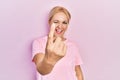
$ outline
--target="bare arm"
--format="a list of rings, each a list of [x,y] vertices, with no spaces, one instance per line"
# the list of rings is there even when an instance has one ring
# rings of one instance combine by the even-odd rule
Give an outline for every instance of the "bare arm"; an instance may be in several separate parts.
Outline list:
[[[51,72],[54,66],[54,65],[45,59],[44,58],[44,54],[43,53],[39,53],[35,55],[33,59],[34,63],[35,62],[37,70],[40,74],[45,75]]]
[[[76,75],[78,80],[84,80],[82,71],[80,65],[76,65],[75,67]]]
[[[54,23],[51,27],[50,32],[48,36],[46,47],[45,49],[45,53],[43,54],[44,53],[39,53],[35,55],[33,61],[35,62],[37,69],[40,74],[45,75],[51,72],[55,64],[63,57],[64,57],[64,56],[66,53],[66,46],[60,37],[57,37],[54,41],[54,33],[55,29],[55,25]]]

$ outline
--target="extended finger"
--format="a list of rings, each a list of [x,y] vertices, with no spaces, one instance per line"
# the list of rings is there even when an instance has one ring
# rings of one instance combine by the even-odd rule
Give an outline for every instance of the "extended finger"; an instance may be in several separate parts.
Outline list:
[[[50,28],[50,31],[48,36],[49,38],[53,38],[54,36],[55,28],[55,24],[53,23]]]
[[[50,31],[48,35],[47,45],[48,45],[52,44],[54,39],[53,39],[55,27],[55,24],[53,23],[50,28]]]

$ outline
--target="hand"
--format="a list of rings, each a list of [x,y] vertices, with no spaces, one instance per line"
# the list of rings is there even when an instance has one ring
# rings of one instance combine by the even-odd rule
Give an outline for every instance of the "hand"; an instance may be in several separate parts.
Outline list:
[[[66,46],[64,42],[65,41],[61,41],[63,40],[59,37],[57,37],[54,41],[55,24],[53,23],[50,28],[50,32],[49,33],[47,42],[45,52],[45,58],[47,58],[48,62],[52,63],[53,65],[63,57],[65,56],[66,52]]]

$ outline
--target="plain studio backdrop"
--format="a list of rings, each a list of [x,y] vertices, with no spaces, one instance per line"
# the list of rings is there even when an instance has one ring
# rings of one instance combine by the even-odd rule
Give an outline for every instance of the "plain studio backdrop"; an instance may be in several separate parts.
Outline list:
[[[120,70],[120,37],[120,1],[118,0],[1,0],[0,3],[0,80],[35,80],[35,65],[31,62],[31,58],[32,54],[31,53],[31,49],[32,41],[37,38],[43,36],[47,34],[47,19],[48,13],[52,7],[58,5],[66,7],[70,12],[72,16],[72,19],[67,33],[66,36],[71,39],[77,43],[78,43],[80,51],[80,54],[84,63],[85,64],[81,65],[84,74],[85,80],[120,80],[119,74]]]

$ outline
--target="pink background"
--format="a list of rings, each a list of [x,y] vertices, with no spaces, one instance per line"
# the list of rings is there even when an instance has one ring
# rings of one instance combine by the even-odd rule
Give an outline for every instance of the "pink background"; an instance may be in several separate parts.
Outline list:
[[[120,80],[119,74],[120,72],[120,39],[120,1],[118,0],[58,0],[25,0],[1,0],[0,3],[0,80],[35,80],[35,67],[33,63],[31,61],[31,45],[32,41],[38,37],[45,35],[47,30],[47,16],[48,12],[52,7],[56,5],[60,5],[65,7],[70,11],[72,15],[72,19],[70,25],[70,27],[67,33],[68,38],[70,38],[76,42],[78,43],[80,49],[80,53],[84,63],[82,66],[83,71],[85,79],[86,80]]]

